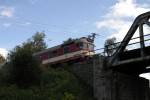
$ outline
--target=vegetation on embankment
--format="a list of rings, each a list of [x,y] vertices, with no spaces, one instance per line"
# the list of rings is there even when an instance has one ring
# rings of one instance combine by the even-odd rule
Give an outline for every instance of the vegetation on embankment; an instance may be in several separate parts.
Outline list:
[[[89,87],[86,87],[86,85],[81,84],[77,78],[72,74],[66,71],[62,68],[54,69],[50,68],[42,69],[41,79],[40,84],[35,85],[27,88],[23,88],[19,87],[15,84],[10,84],[8,79],[9,79],[8,75],[9,73],[8,68],[4,68],[0,70],[0,100],[92,100],[93,98]]]

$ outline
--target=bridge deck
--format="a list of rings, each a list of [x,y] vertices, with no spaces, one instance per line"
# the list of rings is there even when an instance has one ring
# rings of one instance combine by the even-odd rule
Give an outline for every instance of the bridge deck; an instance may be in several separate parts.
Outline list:
[[[145,67],[148,67],[150,64],[150,45],[149,47],[145,47],[145,55],[147,55],[142,57],[141,58],[140,49],[130,50],[131,51],[122,52],[120,56],[118,58],[117,62],[116,62],[111,66],[109,67],[111,68],[125,73],[138,75],[138,74],[150,71]]]

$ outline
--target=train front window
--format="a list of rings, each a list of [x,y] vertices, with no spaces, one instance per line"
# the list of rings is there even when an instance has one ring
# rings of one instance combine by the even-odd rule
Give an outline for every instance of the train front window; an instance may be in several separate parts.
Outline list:
[[[81,43],[80,43],[78,48],[81,49],[83,48],[83,44]]]
[[[89,46],[85,43],[80,43],[76,44],[77,48],[78,49],[87,49],[88,47]]]
[[[88,47],[89,46],[85,43],[83,43],[83,49],[87,49]]]

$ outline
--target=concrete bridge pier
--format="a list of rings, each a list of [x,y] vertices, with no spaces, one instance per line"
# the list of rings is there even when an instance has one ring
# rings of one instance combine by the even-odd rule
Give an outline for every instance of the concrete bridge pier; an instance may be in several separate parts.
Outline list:
[[[138,77],[129,75],[115,71],[116,70],[107,69],[105,66],[105,62],[104,64],[105,59],[104,57],[97,55],[96,54],[93,58],[93,86],[94,96],[96,99],[97,100],[150,100],[149,95],[149,81],[143,78]]]

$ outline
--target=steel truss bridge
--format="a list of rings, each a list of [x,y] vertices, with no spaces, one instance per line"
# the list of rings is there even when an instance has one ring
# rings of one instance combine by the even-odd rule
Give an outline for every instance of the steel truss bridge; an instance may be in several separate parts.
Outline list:
[[[145,43],[145,42],[149,42],[149,45],[150,43],[150,34],[144,34],[144,30],[143,29],[144,25],[148,26],[148,27],[150,31],[150,12],[146,12],[138,16],[134,21],[129,30],[124,38],[122,42],[119,42],[115,43],[115,44],[119,44],[117,48],[113,48],[111,49],[115,49],[115,53],[111,56],[106,57],[106,67],[109,68],[113,69],[126,73],[135,75],[139,75],[141,73],[149,72],[150,70],[146,67],[150,66],[150,45],[146,46]],[[136,44],[140,44],[140,47],[136,49],[130,50],[126,50],[127,45],[128,46],[134,45]],[[137,31],[139,33],[139,37],[132,38],[133,36]],[[134,39],[138,39],[140,40],[133,43],[128,43],[132,40],[136,40]],[[113,44],[108,45],[110,46],[111,45],[115,45]]]
[[[150,72],[150,68],[147,67],[150,67],[150,11],[145,13],[144,13],[140,15],[135,19],[127,33],[124,38],[123,41],[107,45],[108,49],[106,50],[113,49],[113,51],[115,51],[111,56],[107,55],[105,51],[106,48],[103,48],[97,49],[94,51],[102,50],[104,51],[99,54],[105,57],[105,67],[109,69],[113,69],[127,74],[138,75],[142,73]],[[132,46],[134,45],[139,45],[139,48],[129,50],[125,48],[129,47],[127,46]],[[147,34],[145,33],[144,35],[144,26],[147,26],[149,29],[149,33]],[[138,32],[139,36],[137,37],[133,37],[133,36],[136,32],[136,35]],[[113,45],[117,45],[117,47],[111,48],[108,47]],[[137,42],[129,42],[133,40],[134,40]],[[146,44],[146,41],[148,45],[144,45]],[[136,41],[137,39],[138,41]]]

